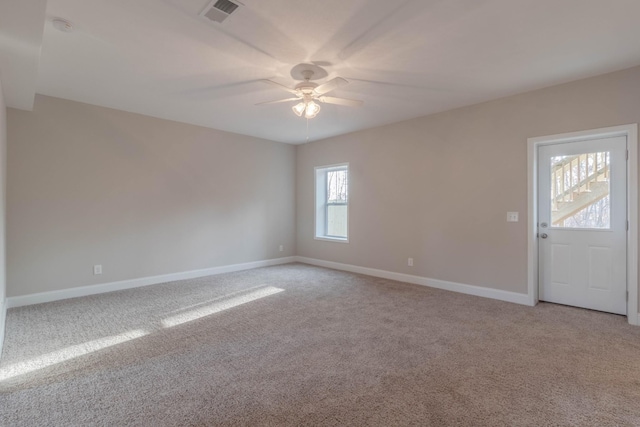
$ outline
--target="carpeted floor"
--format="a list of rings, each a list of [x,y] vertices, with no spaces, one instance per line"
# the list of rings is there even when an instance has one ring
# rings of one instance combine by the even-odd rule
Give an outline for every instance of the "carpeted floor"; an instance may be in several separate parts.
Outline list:
[[[488,426],[640,426],[640,328],[627,325],[625,317],[548,304],[533,308],[300,264],[284,265],[14,309],[8,312],[5,347],[0,366],[0,424],[4,426],[244,425],[251,426],[345,425]]]

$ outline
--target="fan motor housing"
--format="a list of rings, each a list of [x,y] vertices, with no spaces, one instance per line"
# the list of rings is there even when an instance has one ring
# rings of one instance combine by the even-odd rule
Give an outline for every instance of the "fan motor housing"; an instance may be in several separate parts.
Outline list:
[[[319,85],[313,82],[306,81],[301,83],[295,86],[296,93],[297,92],[298,92],[303,95],[308,95],[313,94],[314,90],[314,89]]]

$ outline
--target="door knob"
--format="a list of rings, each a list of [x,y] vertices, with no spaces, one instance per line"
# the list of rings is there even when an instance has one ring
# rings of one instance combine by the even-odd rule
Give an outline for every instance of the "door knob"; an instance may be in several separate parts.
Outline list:
[[[543,234],[540,234],[540,237],[543,239],[545,239],[549,236],[545,233],[541,233]]]

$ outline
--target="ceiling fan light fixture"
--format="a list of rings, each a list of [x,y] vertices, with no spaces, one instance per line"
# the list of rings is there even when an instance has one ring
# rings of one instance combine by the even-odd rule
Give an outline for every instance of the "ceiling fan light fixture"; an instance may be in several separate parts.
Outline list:
[[[308,119],[316,117],[321,108],[319,105],[312,101],[311,101],[306,105],[305,117]]]
[[[292,107],[293,112],[299,117],[304,113],[306,108],[306,104],[303,102],[301,102]]]

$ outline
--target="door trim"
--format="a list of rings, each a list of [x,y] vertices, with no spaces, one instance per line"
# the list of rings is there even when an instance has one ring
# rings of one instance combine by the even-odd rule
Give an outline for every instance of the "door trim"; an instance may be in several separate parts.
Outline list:
[[[638,311],[638,124],[626,125],[538,137],[528,138],[528,258],[528,298],[530,305],[534,306],[539,302],[538,287],[538,240],[536,236],[538,219],[537,192],[538,146],[579,141],[587,139],[595,139],[620,136],[626,136],[629,159],[627,163],[627,218],[629,222],[629,228],[627,232],[627,288],[629,295],[627,303],[627,315],[629,324],[639,325],[640,315]]]

